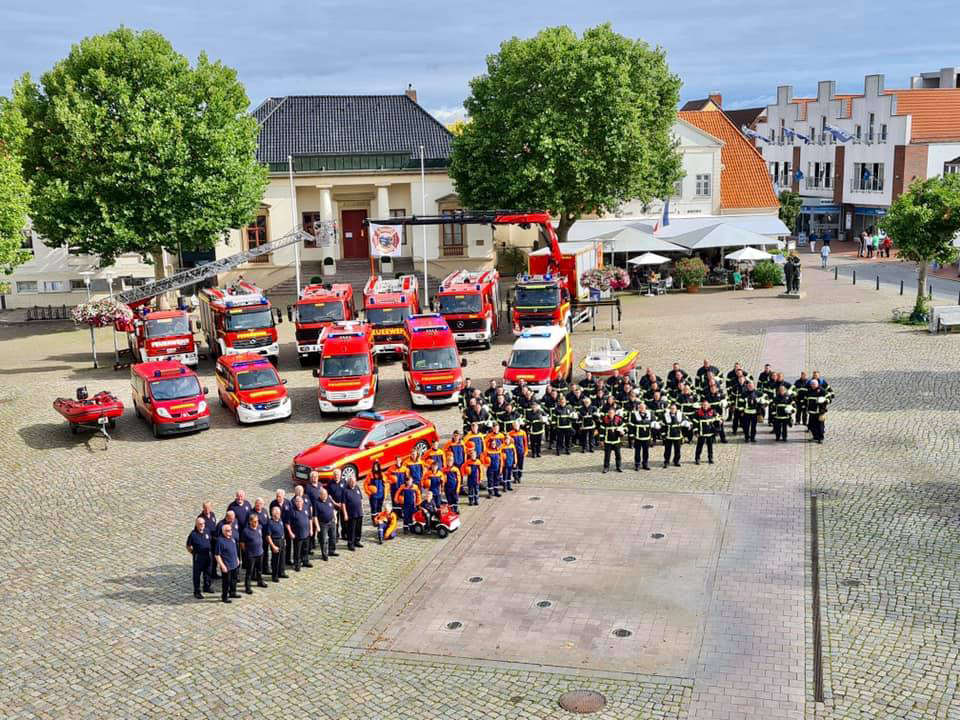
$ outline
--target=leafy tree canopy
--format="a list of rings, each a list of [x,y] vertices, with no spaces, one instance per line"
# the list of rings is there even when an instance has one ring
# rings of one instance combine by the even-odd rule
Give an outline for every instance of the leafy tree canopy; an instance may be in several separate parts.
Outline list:
[[[14,89],[13,101],[0,96],[0,269],[6,273],[12,272],[13,267],[29,259],[30,254],[22,249],[23,232],[27,224],[30,192],[22,172],[22,159],[23,147],[27,134],[26,122],[15,99],[23,92],[24,85],[20,83]]]
[[[125,251],[156,255],[161,251],[210,249],[226,230],[249,222],[266,187],[266,170],[255,162],[257,124],[248,113],[249,100],[234,71],[201,55],[193,67],[159,33],[121,28],[108,34],[84,39],[36,85],[29,87],[21,104],[31,132],[25,144],[24,168],[34,187],[31,213],[36,230],[53,246],[68,246],[99,255],[103,266]]]
[[[681,177],[681,160],[671,133],[679,97],[680,80],[669,71],[664,51],[618,34],[607,24],[586,30],[580,38],[568,27],[547,28],[531,39],[513,38],[501,44],[499,52],[487,58],[487,73],[473,79],[465,106],[469,119],[455,139],[450,171],[464,205],[475,208],[545,209],[560,217],[558,234],[563,241],[571,224],[584,214],[610,212],[623,202],[638,199],[645,202],[670,195],[673,182]]]
[[[800,195],[791,191],[781,191],[779,198],[780,204],[780,208],[778,212],[779,217],[787,227],[792,234],[796,234],[796,222],[802,207],[802,200]]]

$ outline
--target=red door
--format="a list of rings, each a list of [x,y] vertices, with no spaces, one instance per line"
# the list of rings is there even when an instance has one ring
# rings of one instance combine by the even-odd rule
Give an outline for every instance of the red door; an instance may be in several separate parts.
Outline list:
[[[342,216],[343,258],[348,259],[369,258],[369,246],[367,238],[367,228],[362,224],[367,217],[367,210],[342,210]]]

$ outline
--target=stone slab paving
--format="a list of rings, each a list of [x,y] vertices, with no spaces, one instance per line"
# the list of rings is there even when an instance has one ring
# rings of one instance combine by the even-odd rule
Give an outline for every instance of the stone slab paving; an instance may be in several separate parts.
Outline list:
[[[734,481],[718,565],[688,717],[692,720],[707,718],[803,719],[805,691],[804,533],[804,434],[795,432],[791,443],[776,443],[763,426],[758,431],[758,442],[743,447]],[[805,334],[803,326],[789,326],[767,330],[761,352],[762,362],[768,362],[791,378],[799,374],[805,358]]]

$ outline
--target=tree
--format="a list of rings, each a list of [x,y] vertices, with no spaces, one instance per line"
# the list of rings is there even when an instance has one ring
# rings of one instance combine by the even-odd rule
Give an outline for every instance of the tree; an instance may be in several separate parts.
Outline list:
[[[907,192],[899,196],[892,204],[886,216],[881,219],[881,227],[893,240],[898,250],[898,258],[915,262],[918,270],[917,296],[911,319],[917,321],[925,319],[927,312],[927,304],[924,294],[929,263],[936,261],[941,264],[948,264],[957,260],[957,249],[954,245],[954,239],[960,231],[960,175],[951,174],[940,177],[914,181]]]
[[[27,91],[21,105],[31,131],[25,144],[25,167],[35,189],[31,209],[35,229],[53,246],[66,246],[99,255],[101,266],[108,266],[120,253],[135,252],[153,257],[156,277],[163,277],[162,251],[210,249],[229,228],[240,227],[251,219],[266,187],[266,170],[255,161],[257,123],[248,113],[249,100],[234,71],[201,55],[193,68],[159,33],[121,28],[108,34],[84,39]]]
[[[671,133],[679,97],[680,80],[668,70],[664,51],[614,33],[608,23],[585,31],[580,38],[568,27],[546,28],[530,40],[513,38],[502,43],[498,53],[487,58],[487,73],[473,79],[465,107],[470,120],[454,139],[450,172],[464,205],[475,208],[544,209],[559,217],[558,236],[563,241],[574,222],[584,214],[610,212],[623,202],[636,199],[646,202],[671,195],[674,181],[681,177],[681,160]]]
[[[23,232],[27,225],[30,193],[28,184],[23,176],[22,163],[23,146],[27,133],[27,125],[15,99],[23,92],[23,83],[14,87],[14,100],[0,97],[0,270],[8,274],[18,265],[30,258],[30,253],[22,249]]]
[[[799,194],[784,190],[779,195],[780,207],[778,215],[781,220],[787,227],[791,234],[796,234],[796,221],[800,213],[802,206],[802,200]]]

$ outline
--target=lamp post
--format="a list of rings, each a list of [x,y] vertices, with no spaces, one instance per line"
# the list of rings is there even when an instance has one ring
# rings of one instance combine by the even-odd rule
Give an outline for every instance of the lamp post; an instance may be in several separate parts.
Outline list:
[[[115,356],[115,362],[119,362],[119,357],[116,334],[116,326],[114,321],[112,328],[112,333],[113,345]],[[109,296],[111,300],[114,298],[112,284],[114,277],[113,273],[109,271],[105,273],[105,277],[108,283]]]
[[[91,279],[95,272],[88,270],[79,273],[83,279],[86,290],[87,300],[88,305],[91,301]],[[93,365],[94,369],[98,369],[99,365],[97,359],[95,333],[94,327],[91,323],[90,330],[91,345],[93,357]]]

